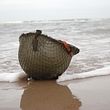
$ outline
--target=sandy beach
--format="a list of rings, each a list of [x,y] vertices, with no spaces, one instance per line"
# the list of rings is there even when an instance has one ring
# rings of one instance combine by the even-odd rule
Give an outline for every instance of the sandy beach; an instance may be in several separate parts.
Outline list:
[[[108,74],[110,74],[110,19],[87,19],[82,18],[78,19],[73,18],[69,19],[63,20],[65,19],[54,20],[28,21],[22,20],[19,22],[8,22],[0,23],[0,110],[110,110],[110,85],[109,87],[110,81],[110,77]],[[74,45],[80,49],[80,53],[78,55],[74,56],[69,67],[62,76],[62,78],[58,78],[57,82],[59,80],[64,82],[56,83],[56,80],[46,81],[28,81],[28,82],[24,80],[16,82],[18,78],[22,76],[23,71],[19,64],[18,57],[19,41],[19,37],[22,33],[33,32],[38,29],[42,30],[45,34],[51,37],[59,40],[63,40],[70,44]],[[107,75],[109,76],[100,76],[101,75]],[[98,76],[100,77],[92,77],[94,76]],[[12,81],[14,83],[8,83]],[[72,81],[65,81],[70,80]]]
[[[80,110],[110,110],[110,103],[109,105],[110,99],[110,85],[109,87],[110,81],[110,76],[103,76],[99,77],[96,77],[84,79],[76,80],[70,82],[62,83],[65,84],[67,83],[70,90],[71,90],[72,94],[74,94],[81,102]]]
[[[80,110],[110,110],[110,84],[110,76],[103,76],[99,77],[95,77],[91,78],[74,80],[65,82],[62,82],[58,84],[54,80],[46,81],[22,81],[14,83],[2,82],[0,84],[0,110]]]

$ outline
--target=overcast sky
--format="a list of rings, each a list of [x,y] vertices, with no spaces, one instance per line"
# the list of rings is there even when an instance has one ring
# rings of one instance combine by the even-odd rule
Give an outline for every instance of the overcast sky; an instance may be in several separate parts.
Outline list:
[[[10,21],[27,20],[45,20],[56,19],[81,18],[109,18],[110,16],[110,0],[0,0],[0,21]]]

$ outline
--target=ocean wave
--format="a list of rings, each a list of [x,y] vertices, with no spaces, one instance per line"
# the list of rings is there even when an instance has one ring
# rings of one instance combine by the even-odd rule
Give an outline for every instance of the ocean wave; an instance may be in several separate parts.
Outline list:
[[[0,24],[20,24],[24,22],[22,21],[2,21],[4,22],[0,22]]]
[[[110,75],[110,66],[105,67],[100,69],[97,69],[92,71],[81,73],[79,73],[75,74],[77,73],[72,74],[68,74],[64,73],[63,75],[59,76],[59,79],[58,77],[57,82],[67,81],[72,80],[86,78],[100,76]],[[26,79],[27,77],[27,75],[26,74],[22,72],[17,72],[19,73],[1,73],[0,76],[0,82],[16,82],[21,80],[22,79]]]
[[[21,72],[17,72],[19,73],[0,73],[0,82],[16,82],[26,77],[27,75]]]
[[[69,75],[71,74],[64,74],[60,76],[57,80],[57,82],[67,81],[70,80],[79,79],[92,77],[101,76],[110,75],[110,66],[106,66],[108,67],[102,67],[104,68],[94,70],[92,71],[80,73]]]

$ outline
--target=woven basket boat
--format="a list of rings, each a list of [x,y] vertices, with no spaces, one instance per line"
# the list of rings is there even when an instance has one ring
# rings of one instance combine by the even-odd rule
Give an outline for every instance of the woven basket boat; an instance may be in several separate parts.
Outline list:
[[[76,47],[59,40],[56,40],[43,34],[41,30],[38,30],[34,33],[29,33],[23,34],[19,37],[20,47],[19,45],[19,50],[18,54],[19,62],[21,66],[24,71],[28,76],[33,78],[34,79],[54,79],[56,78],[64,72],[68,67],[72,58],[72,56],[78,53],[79,53],[79,49]]]

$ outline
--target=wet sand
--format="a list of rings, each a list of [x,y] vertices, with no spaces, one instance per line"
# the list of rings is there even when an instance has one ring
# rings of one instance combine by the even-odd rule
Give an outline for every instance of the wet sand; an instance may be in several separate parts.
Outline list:
[[[2,82],[0,84],[0,110],[110,110],[110,76],[102,76],[100,77],[96,77],[92,78],[75,80],[66,82],[61,82],[63,83],[57,84],[54,80],[52,81],[32,81],[26,82],[28,81],[22,81],[14,83],[10,83]]]
[[[0,110],[35,110],[78,110],[81,104],[79,100],[74,96],[73,96],[71,92],[68,88],[67,86],[63,86],[56,83],[57,82],[53,80],[51,81],[29,81],[28,83],[24,82],[14,83],[0,83],[0,100],[1,98],[0,105]]]
[[[76,80],[69,82],[65,82],[69,84],[68,85],[69,89],[72,91],[72,95],[73,94],[81,101],[81,105],[80,110],[110,110],[110,76],[99,76],[101,77],[96,77],[84,79]]]

